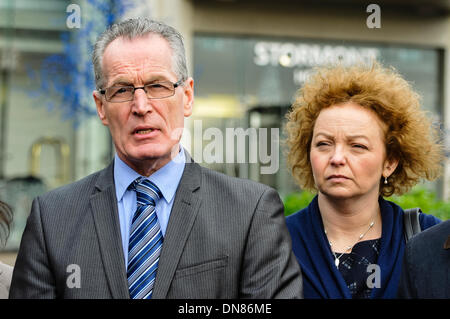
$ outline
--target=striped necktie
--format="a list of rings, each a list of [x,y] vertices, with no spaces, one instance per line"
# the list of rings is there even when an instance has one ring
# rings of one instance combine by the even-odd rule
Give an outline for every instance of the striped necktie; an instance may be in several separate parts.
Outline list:
[[[132,220],[128,250],[128,264],[127,273],[130,296],[133,299],[149,299],[151,298],[159,260],[163,239],[162,234],[155,209],[156,201],[163,196],[158,187],[147,179],[138,178],[129,186],[136,191],[137,199],[137,208]]]

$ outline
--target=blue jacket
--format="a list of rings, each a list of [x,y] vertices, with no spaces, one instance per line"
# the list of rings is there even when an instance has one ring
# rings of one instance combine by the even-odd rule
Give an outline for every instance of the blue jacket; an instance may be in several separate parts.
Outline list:
[[[302,270],[303,278],[304,298],[351,298],[350,292],[343,277],[334,264],[334,258],[325,234],[323,224],[318,206],[317,195],[312,201],[309,206],[294,214],[287,217],[287,225],[292,238],[293,250]],[[405,246],[403,219],[404,212],[401,207],[380,197],[379,202],[382,220],[382,233],[377,264],[380,268],[381,282],[380,288],[372,288],[371,298],[396,298],[400,277]],[[426,229],[440,222],[436,217],[421,213],[419,218],[422,230]]]

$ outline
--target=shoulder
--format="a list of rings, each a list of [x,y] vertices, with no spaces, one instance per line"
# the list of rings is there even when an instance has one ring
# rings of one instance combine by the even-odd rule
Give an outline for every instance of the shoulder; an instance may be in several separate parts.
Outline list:
[[[444,249],[444,245],[450,233],[450,221],[447,221],[431,227],[411,238],[406,245],[405,256],[405,262],[411,271],[415,271],[419,273],[418,275],[424,278],[424,281],[427,282],[427,278],[439,277],[442,273],[448,263],[448,251]],[[428,280],[428,284],[433,281]],[[426,270],[425,273],[421,270]]]
[[[262,193],[270,191],[277,192],[269,186],[247,179],[235,177],[232,177],[216,171],[200,166],[202,174],[202,187],[209,188],[215,191],[219,190],[223,192],[229,192],[237,194],[242,197],[245,196],[261,196]]]
[[[109,167],[91,174],[77,181],[54,189],[38,197],[43,201],[63,201],[70,197],[74,196],[76,197],[89,196],[92,192],[99,179],[100,176],[105,175],[106,171]],[[112,176],[111,178],[111,184],[115,183],[114,182]]]
[[[428,228],[440,223],[441,221],[440,219],[430,214],[424,213],[423,212],[419,214],[419,221],[421,228],[422,231]],[[386,205],[390,206],[393,210],[395,212],[400,215],[398,216],[402,218],[403,218],[407,209],[404,209],[395,203],[391,201],[383,199],[382,198],[380,203],[384,206]]]
[[[54,189],[34,199],[30,215],[40,216],[41,221],[49,217],[49,222],[54,222],[59,221],[62,223],[69,218],[75,217],[74,212],[87,212],[91,197],[97,192],[100,184],[105,188],[108,184],[112,187],[114,187],[114,181],[111,172],[111,178],[105,179],[104,176],[108,174],[107,168],[97,172],[96,172],[77,181]],[[111,180],[106,183],[105,181],[101,182],[101,180]]]
[[[13,267],[2,263],[0,261],[0,298],[6,298],[8,294],[12,277]]]
[[[13,268],[12,266],[5,264],[1,262],[0,263],[0,278],[2,279],[7,278],[12,276]]]
[[[286,222],[288,225],[289,226],[293,227],[293,226],[301,224],[305,222],[306,222],[307,217],[308,207],[306,207],[286,217]]]
[[[288,229],[292,237],[294,238],[306,237],[311,236],[310,232],[314,227],[318,227],[315,224],[315,218],[317,217],[314,213],[314,204],[315,198],[308,206],[302,209],[297,212],[286,217],[286,224]]]
[[[427,229],[433,226],[441,223],[441,220],[438,218],[430,214],[422,213],[419,216],[419,220],[421,227],[422,231]]]
[[[271,216],[273,214],[282,216],[284,221],[284,207],[280,197],[277,191],[271,187],[251,180],[228,176],[224,174],[198,165],[201,178],[200,187],[196,192],[209,210],[222,211],[231,205],[235,212],[248,217],[253,215],[257,212],[265,212]]]
[[[428,247],[432,246],[435,244],[438,246],[443,247],[445,241],[450,233],[450,220],[445,221],[430,227],[413,237],[407,245],[414,246],[420,245],[421,246]]]

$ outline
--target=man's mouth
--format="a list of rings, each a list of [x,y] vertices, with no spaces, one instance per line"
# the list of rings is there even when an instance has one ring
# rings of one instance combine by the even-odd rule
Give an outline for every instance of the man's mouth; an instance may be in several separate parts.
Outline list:
[[[143,135],[148,134],[155,130],[156,129],[151,129],[152,128],[148,129],[143,129],[137,130],[136,129],[135,134]]]

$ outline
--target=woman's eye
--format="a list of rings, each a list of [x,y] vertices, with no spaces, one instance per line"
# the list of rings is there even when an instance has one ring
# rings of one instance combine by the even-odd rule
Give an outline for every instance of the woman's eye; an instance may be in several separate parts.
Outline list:
[[[364,145],[358,144],[354,144],[353,147],[362,149],[366,149],[368,148]]]
[[[326,146],[330,144],[329,143],[321,141],[322,142],[317,142],[316,145],[316,147],[322,146]]]

